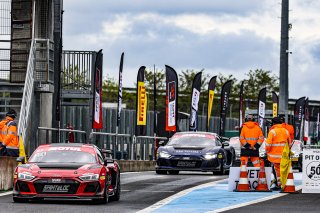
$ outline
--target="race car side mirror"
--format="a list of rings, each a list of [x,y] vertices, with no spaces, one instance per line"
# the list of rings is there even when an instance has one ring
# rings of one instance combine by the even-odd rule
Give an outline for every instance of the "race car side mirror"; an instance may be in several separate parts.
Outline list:
[[[25,162],[25,157],[23,156],[19,157],[15,160],[19,163],[20,163],[24,164]]]
[[[165,141],[161,140],[163,141],[159,141],[159,146],[164,146],[165,145]]]
[[[225,141],[222,142],[222,147],[226,147],[230,145],[229,142]]]
[[[114,160],[112,159],[107,158],[105,159],[104,160],[104,165],[107,166],[109,164],[113,164],[114,162]]]

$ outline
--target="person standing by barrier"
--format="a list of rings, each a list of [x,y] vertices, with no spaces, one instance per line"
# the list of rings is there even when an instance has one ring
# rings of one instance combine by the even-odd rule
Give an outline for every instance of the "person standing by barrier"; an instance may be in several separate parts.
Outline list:
[[[4,127],[2,128],[2,132],[4,135],[2,146],[3,150],[3,155],[5,156],[9,156],[18,157],[19,155],[19,142],[17,132],[17,125],[14,119],[17,117],[17,113],[12,109],[10,109],[6,115],[5,121],[6,120]]]
[[[291,140],[291,141],[294,140],[294,127],[292,125],[285,122],[285,115],[282,114],[278,116],[281,118],[283,127],[288,130]]]
[[[5,149],[4,148],[3,142],[6,135],[5,132],[5,128],[6,124],[8,121],[7,119],[3,119],[0,123],[0,156],[3,156],[4,154]]]
[[[260,167],[259,153],[259,149],[262,144],[264,141],[264,137],[261,129],[259,126],[259,124],[254,121],[254,118],[252,114],[248,114],[245,119],[245,122],[242,127],[240,135],[240,145],[241,149],[240,158],[241,162],[245,161],[246,166],[247,165],[249,158],[254,166],[255,167]]]
[[[269,161],[273,164],[276,171],[277,186],[273,189],[276,190],[281,189],[280,174],[280,164],[282,156],[283,149],[285,148],[286,143],[291,144],[291,140],[289,132],[282,124],[282,119],[279,117],[274,117],[272,120],[273,126],[271,130],[269,131],[268,136],[266,142],[266,151],[268,158]]]

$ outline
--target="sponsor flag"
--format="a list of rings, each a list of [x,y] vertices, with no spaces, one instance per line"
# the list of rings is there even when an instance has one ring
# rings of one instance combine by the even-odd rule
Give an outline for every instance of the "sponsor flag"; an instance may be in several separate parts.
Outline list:
[[[214,96],[214,92],[216,84],[216,80],[217,76],[215,76],[211,78],[208,85],[208,101],[207,118],[207,131],[209,131],[210,124],[210,120],[212,111],[212,108]]]
[[[144,81],[144,78],[145,66],[141,66],[139,69],[137,77],[136,105],[136,135],[139,136],[145,136],[146,134],[146,130],[147,110],[147,98],[146,89]]]
[[[319,106],[317,115],[316,130],[316,137],[317,141],[315,142],[318,142],[320,138],[320,125],[319,127],[320,123],[320,108]]]
[[[309,123],[310,117],[308,108],[309,102],[307,97],[305,101],[305,105],[304,112],[305,110],[304,117],[304,136],[303,140],[306,142],[308,141],[309,133]]]
[[[232,80],[228,80],[222,87],[221,96],[221,102],[220,119],[220,135],[223,136],[225,135],[225,126],[226,116],[228,112],[229,100],[230,93],[233,81]]]
[[[266,88],[264,88],[260,90],[258,98],[258,119],[259,125],[263,130],[264,124],[265,113],[266,103]]]
[[[273,117],[279,116],[278,115],[278,107],[279,99],[277,94],[275,94],[277,93],[273,91],[272,94],[273,109]]]
[[[302,120],[304,113],[305,97],[301,97],[296,101],[294,109],[294,139],[299,140],[301,140],[301,134]]]
[[[192,88],[191,101],[190,119],[189,122],[189,131],[197,131],[197,125],[198,127],[197,120],[198,114],[197,116],[198,109],[198,105],[200,97],[201,85],[201,78],[202,72],[200,72],[196,74],[193,80]]]
[[[94,91],[93,96],[94,94],[93,101],[93,121],[92,128],[95,129],[101,129],[103,128],[102,115],[102,75],[103,57],[102,50],[101,50],[97,53],[96,57],[94,75]]]
[[[244,114],[243,99],[244,82],[245,81],[242,81],[240,86],[239,99],[239,128],[240,126],[239,130],[240,132],[244,119]]]
[[[19,137],[19,157],[24,157],[25,162],[26,164],[27,160],[25,150],[23,139],[21,134]]]
[[[166,115],[165,130],[169,132],[172,131],[172,132],[176,132],[177,130],[176,125],[177,127],[177,118],[178,112],[177,114],[178,100],[178,79],[176,71],[171,67],[167,65],[166,66]]]
[[[121,56],[119,70],[119,78],[118,95],[118,100],[117,117],[117,127],[119,127],[120,123],[121,114],[122,108],[122,77],[123,65],[124,53],[122,53]]]

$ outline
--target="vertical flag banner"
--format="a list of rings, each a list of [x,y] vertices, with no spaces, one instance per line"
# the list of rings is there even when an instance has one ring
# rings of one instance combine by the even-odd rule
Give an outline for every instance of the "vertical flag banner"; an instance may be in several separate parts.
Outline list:
[[[118,92],[118,100],[117,117],[117,127],[119,127],[120,123],[121,114],[122,108],[122,77],[123,65],[124,53],[122,53],[121,56],[119,70],[119,83],[118,87],[119,85]]]
[[[316,135],[317,143],[319,141],[320,137],[320,125],[319,127],[320,123],[320,108],[319,106],[317,115],[316,130]]]
[[[198,114],[197,116],[198,109],[198,105],[200,97],[201,85],[201,78],[202,72],[200,72],[196,74],[193,80],[192,88],[191,101],[190,119],[189,122],[189,131],[197,131],[198,123],[197,125],[197,120]]]
[[[102,50],[100,50],[97,54],[95,63],[94,78],[94,91],[93,96],[94,94],[93,103],[93,123],[92,128],[95,129],[101,129],[103,128],[102,115],[102,77],[103,57]]]
[[[309,133],[309,124],[310,116],[308,108],[309,102],[308,98],[307,97],[305,101],[305,105],[304,112],[305,110],[304,117],[304,137],[303,139],[305,142],[308,141]]]
[[[301,97],[296,101],[294,109],[294,139],[299,140],[301,139],[301,133],[302,121],[304,113],[305,97]]]
[[[241,131],[241,127],[243,123],[244,118],[244,114],[243,99],[244,82],[244,81],[242,81],[240,86],[239,99],[239,126]]]
[[[260,90],[258,98],[258,119],[259,125],[263,130],[264,124],[265,113],[266,103],[266,88],[264,88]]]
[[[139,69],[137,77],[136,105],[136,136],[145,136],[146,134],[146,129],[147,111],[147,98],[146,89],[144,81],[144,78],[145,66],[141,66]]]
[[[214,96],[214,92],[216,84],[216,80],[217,76],[215,76],[211,78],[208,85],[208,100],[207,117],[207,131],[209,131],[210,124],[210,120],[212,111],[212,108]]]
[[[165,66],[166,70],[166,125],[165,130],[168,131],[176,132],[177,128],[176,129],[177,121],[177,117],[178,113],[177,111],[178,103],[177,105],[178,99],[178,77],[176,71],[171,67],[167,65]]]
[[[225,135],[225,126],[226,116],[228,112],[229,101],[230,93],[232,85],[232,80],[228,80],[222,87],[221,96],[221,103],[220,120],[220,135],[223,136]]]
[[[273,117],[279,116],[278,115],[278,107],[279,99],[277,94],[275,94],[277,93],[273,91],[272,94],[273,109]]]

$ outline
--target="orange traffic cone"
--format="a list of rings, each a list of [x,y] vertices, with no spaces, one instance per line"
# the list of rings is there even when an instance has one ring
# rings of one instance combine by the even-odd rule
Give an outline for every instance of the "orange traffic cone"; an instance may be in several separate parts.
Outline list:
[[[294,180],[292,168],[292,165],[290,168],[290,173],[289,171],[288,177],[286,183],[284,187],[280,192],[283,193],[297,193],[295,189]]]
[[[256,192],[271,192],[273,191],[269,190],[267,183],[265,170],[264,161],[263,159],[260,159],[260,168],[258,180],[258,184],[256,188],[255,189]]]
[[[250,188],[248,180],[248,176],[247,172],[246,163],[247,162],[243,161],[241,163],[240,175],[239,180],[237,187],[237,189],[233,191],[238,192],[250,192]]]

